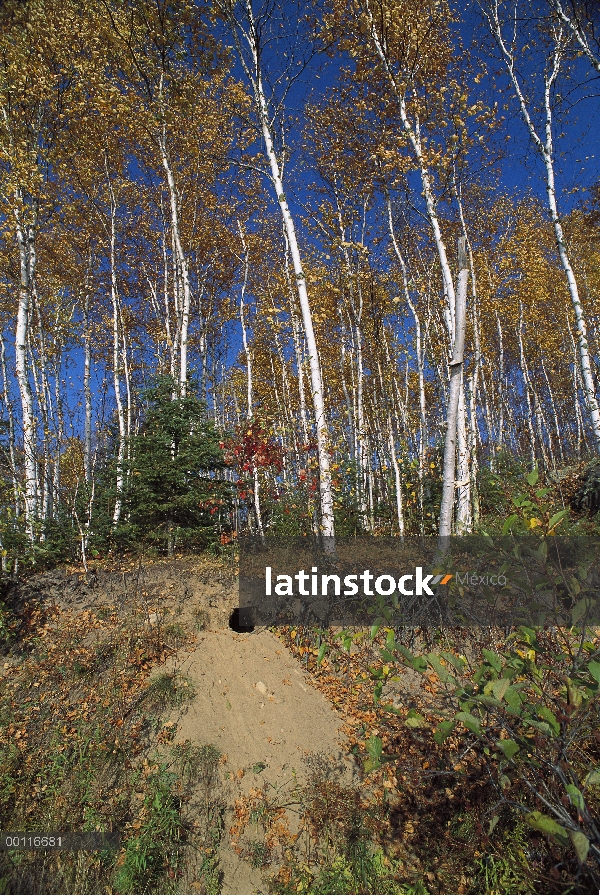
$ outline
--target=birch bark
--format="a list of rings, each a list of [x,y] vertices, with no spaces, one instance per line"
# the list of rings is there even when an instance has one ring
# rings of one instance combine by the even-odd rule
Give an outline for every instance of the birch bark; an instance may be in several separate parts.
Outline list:
[[[533,415],[531,403],[529,375],[525,357],[522,332],[523,330],[523,310],[522,305],[520,302],[519,315],[518,340],[519,344],[521,368],[525,389],[527,408],[527,424],[530,440],[530,448],[532,465],[535,466],[536,460],[535,437],[532,420]]]
[[[248,251],[243,230],[238,220],[237,226],[242,246],[243,254],[244,275],[240,293],[240,321],[242,332],[242,339],[244,351],[246,359],[247,381],[247,409],[246,416],[249,421],[252,417],[253,409],[253,390],[251,350],[248,342],[245,318],[245,305],[244,301],[248,282],[249,268],[249,262]]]
[[[351,325],[353,348],[352,355],[355,359],[356,379],[356,405],[354,442],[355,448],[357,495],[358,512],[363,530],[368,530],[370,526],[367,511],[367,482],[369,473],[368,466],[369,461],[365,425],[364,395],[363,333],[362,326],[363,302],[359,268],[353,271],[348,245],[347,236],[340,205],[340,200],[337,184],[334,177],[333,186],[336,205],[336,214],[340,240],[340,244],[346,275],[349,299],[349,317]]]
[[[394,473],[396,500],[396,508],[399,536],[403,540],[405,531],[402,492],[402,483],[400,469],[397,458],[391,415],[388,413],[388,422],[389,444],[390,456]]]
[[[421,508],[423,501],[423,476],[424,472],[427,437],[426,397],[424,375],[424,349],[422,348],[421,321],[415,305],[411,298],[408,282],[408,277],[406,264],[395,235],[391,202],[389,193],[386,198],[388,225],[393,248],[401,269],[405,301],[409,307],[415,323],[415,353],[417,364],[420,421],[419,426],[419,459],[418,472],[420,493],[419,497]]]
[[[244,300],[248,282],[249,270],[249,255],[244,233],[239,220],[237,226],[243,252],[244,275],[240,295],[240,318],[243,346],[246,358],[247,378],[247,398],[246,417],[247,421],[251,421],[253,414],[253,387],[251,350],[248,342],[245,315],[245,307]],[[252,464],[253,480],[253,496],[255,519],[260,540],[264,543],[264,531],[261,512],[260,491],[260,485],[257,466],[253,460]]]
[[[162,164],[165,174],[168,191],[171,216],[171,227],[175,258],[175,267],[177,287],[181,289],[183,299],[178,318],[179,352],[179,384],[181,397],[185,397],[187,390],[188,360],[188,338],[191,302],[191,294],[189,268],[188,260],[183,249],[181,238],[180,215],[179,202],[174,174],[167,147],[167,139],[166,124],[164,120],[164,74],[161,73],[158,92],[160,108],[163,121],[157,140]]]
[[[557,409],[553,392],[542,355],[540,362],[546,385],[548,392],[554,425],[554,429],[559,455],[561,462],[564,462],[564,456],[562,443],[561,428],[559,423]],[[549,432],[548,436],[551,443],[551,437]]]
[[[405,91],[398,82],[391,67],[383,44],[378,33],[369,0],[363,0],[371,39],[397,101],[402,127],[411,147],[418,166],[425,200],[427,216],[433,236],[441,270],[446,302],[444,313],[450,351],[454,353],[454,347],[456,343],[456,306],[457,296],[438,217],[432,177],[427,162],[421,136],[418,117],[413,124],[410,120],[406,103]],[[463,392],[462,400],[457,399],[456,413],[460,416],[459,424],[463,428],[465,409],[463,376],[456,382],[451,382],[451,395],[458,388],[458,393]],[[455,425],[453,445],[455,450],[456,427]],[[440,538],[444,537],[440,528]],[[461,370],[462,366],[462,348],[461,350]],[[454,500],[454,489],[451,498]]]
[[[53,517],[56,518],[60,504],[61,468],[60,462],[64,437],[64,409],[63,398],[60,387],[60,373],[62,364],[63,346],[62,341],[59,341],[58,348],[55,359],[54,372],[55,401],[56,421],[56,442],[54,462],[53,477],[52,505]]]
[[[92,473],[91,466],[92,422],[91,366],[91,334],[89,300],[89,279],[86,278],[83,306],[83,330],[84,352],[84,376],[83,381],[84,403],[84,473],[86,484],[90,486]]]
[[[540,136],[529,110],[528,104],[517,73],[515,53],[505,40],[499,10],[499,0],[493,0],[488,5],[482,7],[485,18],[499,48],[507,69],[515,96],[534,147],[539,153],[545,166],[548,204],[558,252],[565,275],[574,312],[579,345],[579,364],[586,404],[590,420],[596,453],[600,454],[600,409],[596,395],[596,385],[592,369],[587,334],[587,324],[580,298],[576,279],[568,253],[557,204],[554,165],[552,92],[557,80],[567,44],[562,26],[555,29],[553,35],[554,45],[551,55],[549,68],[544,72],[543,110],[544,114],[544,137]]]
[[[113,514],[113,525],[117,525],[121,517],[124,481],[124,464],[126,444],[126,431],[125,416],[121,392],[120,379],[120,306],[117,282],[115,248],[116,250],[116,205],[111,187],[110,253],[109,257],[110,269],[110,290],[112,309],[113,348],[112,352],[113,370],[113,378],[119,433],[116,476],[116,491],[115,506]]]
[[[452,517],[454,505],[456,461],[457,424],[463,372],[463,358],[466,320],[466,299],[469,271],[464,237],[459,240],[459,269],[455,308],[455,334],[452,357],[450,361],[450,382],[447,406],[447,424],[443,468],[442,491],[439,525],[440,548],[444,549],[446,541],[452,533]]]
[[[548,0],[551,7],[562,23],[568,27],[579,45],[582,52],[596,71],[600,74],[600,55],[594,51],[590,44],[580,19],[576,18],[567,14],[561,0]]]
[[[38,326],[37,341],[39,360],[39,372],[33,345],[33,326],[31,320],[28,332],[28,341],[29,365],[33,387],[34,399],[39,409],[41,418],[41,465],[38,459],[38,488],[41,492],[41,498],[39,502],[38,511],[40,522],[45,523],[49,516],[49,511],[51,494],[50,477],[50,449],[49,445],[50,433],[50,395],[47,381],[46,362],[43,332],[41,328],[41,318],[34,288],[31,297],[30,318],[35,313]],[[39,535],[41,541],[45,541],[45,533],[43,523]]]
[[[5,341],[2,333],[0,331],[0,352],[2,376],[3,396],[8,418],[8,433],[9,455],[13,491],[13,495],[16,517],[19,518],[21,511],[21,501],[19,485],[17,473],[16,456],[14,412],[13,405],[8,388]]]
[[[34,412],[33,397],[29,378],[28,351],[32,290],[36,263],[35,240],[35,225],[22,223],[19,211],[15,210],[16,234],[20,260],[20,286],[15,338],[15,358],[16,372],[21,401],[23,434],[25,491],[24,496],[26,531],[29,541],[34,542],[36,524],[38,517],[37,423]],[[15,196],[17,207],[23,203],[18,189]]]
[[[469,533],[472,529],[474,516],[478,517],[479,506],[477,492],[477,425],[476,418],[478,377],[481,358],[479,327],[477,304],[477,284],[473,253],[467,230],[460,187],[457,183],[455,167],[453,173],[453,190],[459,214],[464,241],[467,253],[470,276],[471,294],[471,306],[475,352],[472,364],[472,371],[469,377],[470,389],[469,433],[467,435],[467,424],[466,401],[464,383],[464,372],[459,402],[458,425],[457,433],[458,439],[458,489],[456,529],[459,534]]]
[[[505,381],[504,360],[504,349],[502,328],[498,312],[495,312],[499,345],[499,366],[498,370],[499,390],[499,414],[497,442],[499,450],[503,449],[504,429],[504,385]]]
[[[573,360],[571,367],[573,384],[573,396],[577,426],[577,454],[578,462],[581,458],[582,445],[584,438],[584,429],[580,401],[579,366],[577,362],[577,349],[571,328],[568,312],[567,311],[566,320],[567,331],[569,334]]]
[[[263,84],[262,49],[260,35],[257,29],[252,8],[252,0],[244,0],[243,6],[246,23],[242,22],[236,15],[238,11],[237,4],[221,7],[232,31],[241,65],[252,88],[255,108],[258,116],[265,151],[270,171],[270,178],[278,200],[289,246],[307,346],[317,442],[319,470],[319,487],[321,511],[320,527],[325,551],[335,553],[333,501],[328,438],[327,419],[325,409],[323,384],[306,281],[293,217],[284,192],[281,166],[276,153],[269,107]],[[250,51],[250,63],[243,51],[240,42],[240,36]]]
[[[455,485],[457,493],[456,520],[456,533],[460,535],[470,532],[472,528],[471,503],[471,481],[470,454],[466,423],[466,407],[464,383],[464,372],[462,372],[459,387],[459,401],[457,411],[457,481]]]

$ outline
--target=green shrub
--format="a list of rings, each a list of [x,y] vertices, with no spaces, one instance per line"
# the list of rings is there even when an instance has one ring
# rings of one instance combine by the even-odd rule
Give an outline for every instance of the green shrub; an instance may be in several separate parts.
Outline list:
[[[586,511],[593,515],[597,513],[600,509],[600,460],[594,460],[587,467],[582,477],[582,482],[580,487],[572,500],[571,505],[577,511]]]

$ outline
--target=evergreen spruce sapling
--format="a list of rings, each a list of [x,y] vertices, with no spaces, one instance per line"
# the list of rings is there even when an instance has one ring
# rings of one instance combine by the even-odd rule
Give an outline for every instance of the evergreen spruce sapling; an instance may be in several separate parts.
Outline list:
[[[125,524],[133,536],[167,546],[167,552],[171,556],[176,538],[182,538],[189,544],[206,545],[214,534],[219,516],[219,508],[227,504],[229,495],[229,483],[210,475],[223,468],[225,464],[218,436],[206,415],[206,406],[189,389],[186,397],[173,397],[175,386],[170,377],[162,377],[144,394],[149,406],[139,433],[131,439],[124,509]]]

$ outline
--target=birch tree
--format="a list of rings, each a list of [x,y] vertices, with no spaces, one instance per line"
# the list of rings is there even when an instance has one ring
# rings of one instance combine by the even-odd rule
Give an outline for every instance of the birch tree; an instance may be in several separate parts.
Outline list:
[[[252,355],[247,333],[245,300],[249,277],[250,260],[248,247],[244,231],[238,220],[237,225],[242,251],[241,261],[243,269],[243,278],[240,291],[240,299],[239,312],[242,335],[242,341],[246,362],[247,390],[246,420],[249,424],[252,420],[254,411],[253,407],[254,403],[252,365]],[[253,459],[252,463],[254,508],[256,524],[260,539],[264,542],[264,534],[260,498],[260,484],[257,466]]]
[[[324,397],[324,390],[305,273],[294,219],[284,190],[283,179],[284,156],[276,152],[274,125],[278,109],[267,97],[264,68],[267,35],[273,16],[273,8],[269,5],[264,6],[256,16],[251,1],[225,3],[217,2],[216,7],[227,23],[233,38],[237,55],[251,90],[269,172],[269,178],[280,208],[293,266],[309,361],[311,389],[318,451],[320,507],[321,511],[320,528],[325,550],[335,552],[334,531],[333,498],[331,479],[328,429]]]
[[[426,213],[439,262],[444,296],[444,317],[449,351],[452,355],[455,335],[456,291],[440,220],[434,165],[443,168],[439,161],[445,149],[434,150],[426,135],[426,126],[434,127],[431,109],[426,106],[433,94],[439,97],[442,108],[444,89],[440,89],[440,81],[448,72],[452,55],[448,34],[449,12],[446,4],[419,5],[409,2],[391,2],[387,0],[358,0],[351,15],[350,27],[363,52],[367,47],[377,60],[381,74],[393,98],[403,139],[419,174]],[[449,138],[445,151],[448,157],[455,159],[457,148],[464,139],[465,122],[461,116],[454,115],[458,133]],[[459,426],[464,456],[466,449],[466,406],[462,377],[458,389],[463,393],[458,402]],[[466,96],[464,92],[459,103],[461,114],[465,116]],[[461,517],[467,518],[469,514],[461,505]],[[386,158],[391,154],[386,146]]]
[[[19,270],[18,305],[14,328],[16,374],[20,398],[24,461],[24,506],[28,539],[34,541],[41,510],[38,459],[38,423],[28,347],[30,343],[36,281],[39,275],[38,265],[40,236],[61,197],[57,181],[62,171],[70,140],[82,116],[82,83],[97,64],[97,48],[89,49],[87,56],[77,51],[89,34],[88,19],[80,26],[77,9],[70,2],[18,3],[11,0],[0,7],[0,153],[2,181],[0,191],[1,213],[5,222],[10,221],[17,252]],[[69,55],[67,48],[72,47],[75,33],[78,49]]]
[[[600,74],[600,39],[594,30],[593,19],[597,14],[596,4],[587,0],[580,2],[576,0],[547,0],[548,4],[559,20],[572,34],[580,50],[595,70]]]
[[[542,107],[541,124],[537,125],[534,119],[534,105],[528,94],[518,70],[519,53],[518,42],[519,38],[518,19],[519,1],[515,0],[510,4],[497,0],[480,4],[484,18],[497,45],[509,77],[511,86],[532,143],[542,160],[544,166],[549,213],[553,225],[557,250],[567,282],[574,313],[578,339],[580,370],[596,453],[600,453],[600,409],[597,398],[597,388],[592,368],[588,343],[588,327],[565,237],[557,199],[555,168],[554,123],[554,108],[557,83],[568,49],[569,37],[562,21],[551,26],[551,43],[544,65],[542,76]]]
[[[450,384],[447,408],[441,503],[439,525],[439,536],[441,546],[452,533],[452,516],[454,505],[455,490],[457,430],[459,423],[458,417],[460,397],[463,378],[463,360],[466,318],[466,303],[469,273],[468,260],[466,250],[466,241],[463,236],[459,241],[458,284],[455,308],[455,325],[452,357],[450,361]]]

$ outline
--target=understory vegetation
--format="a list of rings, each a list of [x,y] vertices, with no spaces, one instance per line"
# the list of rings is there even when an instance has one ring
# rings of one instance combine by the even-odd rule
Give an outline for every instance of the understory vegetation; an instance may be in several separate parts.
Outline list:
[[[362,780],[360,786],[341,784],[328,760],[315,757],[306,783],[291,790],[256,789],[236,801],[229,836],[240,858],[262,872],[264,895],[435,895],[439,893],[524,895],[593,892],[599,881],[600,839],[597,820],[600,807],[600,641],[594,627],[515,627],[511,629],[395,628],[381,618],[370,628],[328,629],[284,626],[273,630],[340,713]],[[150,606],[144,591],[133,586],[117,599],[74,615],[15,600],[16,585],[6,582],[2,618],[5,670],[2,686],[2,813],[6,829],[120,831],[120,848],[113,852],[47,854],[4,852],[0,859],[2,893],[175,893],[220,894],[222,878],[218,851],[224,832],[225,804],[219,794],[219,753],[213,746],[188,743],[172,747],[178,723],[164,721],[164,712],[183,710],[195,694],[191,682],[179,673],[152,670],[192,641],[207,619],[204,609],[195,610],[193,631],[171,617],[167,606]],[[554,587],[551,544],[558,528],[592,530],[595,524],[587,511],[557,509],[566,479],[545,485],[536,472],[523,477],[505,470],[480,490],[490,505],[481,514],[501,530],[534,534],[541,572]],[[585,597],[598,556],[578,556],[578,567],[566,582],[573,597]],[[587,486],[574,475],[568,488],[585,497]],[[520,578],[519,556],[515,554],[506,577]]]

